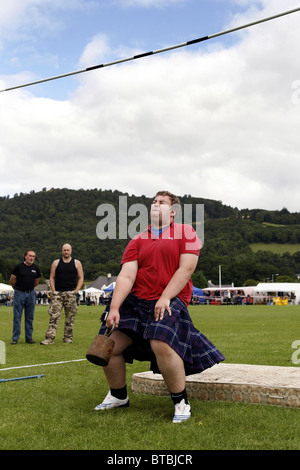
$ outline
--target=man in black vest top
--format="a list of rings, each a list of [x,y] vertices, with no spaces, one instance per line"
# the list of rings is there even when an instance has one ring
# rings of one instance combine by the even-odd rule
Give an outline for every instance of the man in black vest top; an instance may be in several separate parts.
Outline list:
[[[77,294],[83,283],[83,272],[82,265],[80,261],[72,258],[72,246],[66,243],[62,248],[62,258],[55,260],[52,264],[50,273],[51,301],[49,312],[50,317],[49,326],[46,333],[44,341],[40,343],[44,345],[53,344],[56,336],[58,324],[60,319],[63,307],[65,312],[65,320],[63,341],[66,343],[72,343],[73,335],[74,321],[78,306],[76,300]]]

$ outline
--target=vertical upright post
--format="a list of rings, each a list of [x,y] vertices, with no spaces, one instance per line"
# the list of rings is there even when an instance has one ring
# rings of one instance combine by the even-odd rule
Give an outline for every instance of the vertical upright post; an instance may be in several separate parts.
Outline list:
[[[4,342],[2,341],[0,341],[0,364],[6,364],[6,347]]]

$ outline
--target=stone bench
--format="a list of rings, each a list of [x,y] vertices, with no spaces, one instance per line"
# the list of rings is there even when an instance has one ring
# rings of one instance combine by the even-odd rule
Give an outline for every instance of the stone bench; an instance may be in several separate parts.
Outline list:
[[[190,398],[208,401],[222,401],[277,405],[296,408],[300,408],[300,367],[286,367],[238,364],[230,364],[222,363],[212,367],[199,374],[192,375],[187,377],[186,382],[187,393]],[[132,392],[137,393],[165,396],[169,395],[163,379],[161,375],[150,372],[135,373],[132,377]]]

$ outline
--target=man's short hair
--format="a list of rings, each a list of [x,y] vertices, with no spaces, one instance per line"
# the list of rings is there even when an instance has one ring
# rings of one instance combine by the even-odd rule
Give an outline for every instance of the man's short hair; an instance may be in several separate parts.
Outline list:
[[[163,196],[167,196],[169,197],[171,201],[171,205],[179,205],[180,207],[180,201],[178,197],[168,191],[158,191],[156,194],[156,196],[160,195]]]

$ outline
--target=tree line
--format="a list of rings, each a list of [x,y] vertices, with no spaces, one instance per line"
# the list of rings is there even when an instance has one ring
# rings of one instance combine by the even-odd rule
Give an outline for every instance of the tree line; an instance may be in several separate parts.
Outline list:
[[[52,261],[61,255],[61,248],[64,243],[70,243],[73,248],[73,256],[81,260],[84,266],[85,278],[92,281],[100,275],[118,275],[122,254],[128,242],[126,239],[98,239],[96,229],[99,219],[96,214],[99,205],[109,204],[116,208],[116,223],[119,219],[119,198],[126,195],[128,207],[137,204],[144,204],[149,210],[152,199],[143,195],[139,197],[118,191],[93,189],[88,190],[50,189],[45,188],[39,192],[32,191],[28,194],[20,193],[11,198],[6,196],[0,198],[0,282],[8,282],[11,271],[16,263],[22,261],[25,250],[32,249],[37,253],[36,262],[40,267],[43,278],[48,279]],[[279,274],[294,282],[300,270],[300,252],[278,254],[267,250],[269,243],[300,244],[300,213],[290,213],[285,209],[274,211],[239,209],[225,205],[218,201],[184,195],[180,203],[190,205],[193,209],[198,205],[204,204],[204,242],[196,271],[193,277],[194,284],[204,288],[209,280],[218,285],[219,265],[222,265],[222,283],[242,286],[248,280],[264,281],[274,274]],[[256,253],[251,250],[251,243],[264,243],[265,249]],[[127,215],[129,223],[135,217]]]

